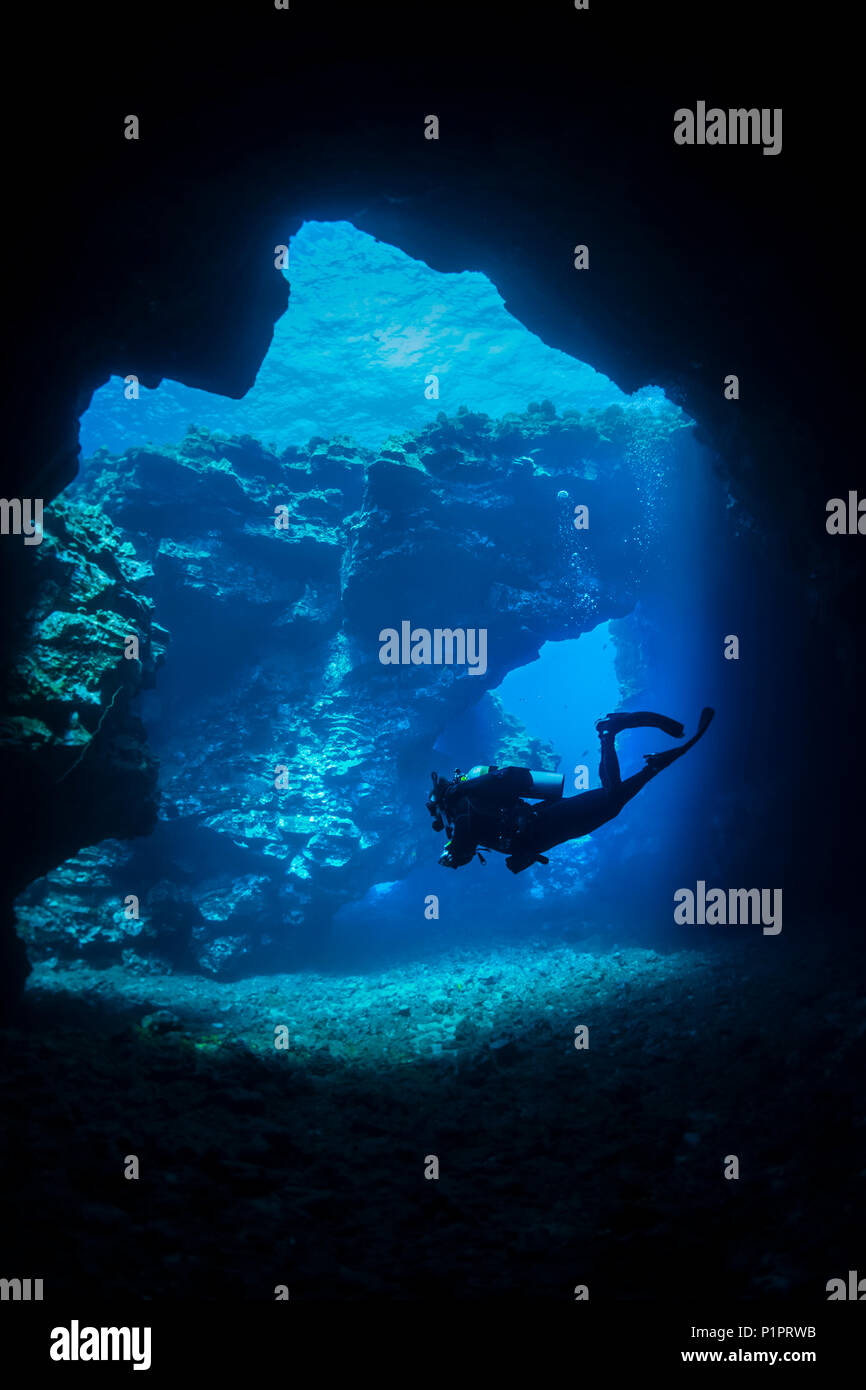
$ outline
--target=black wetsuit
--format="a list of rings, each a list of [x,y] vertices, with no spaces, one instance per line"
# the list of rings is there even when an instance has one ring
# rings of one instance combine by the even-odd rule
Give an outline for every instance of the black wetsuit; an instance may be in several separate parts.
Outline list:
[[[622,808],[655,774],[650,766],[622,782],[613,734],[602,734],[600,773],[602,788],[534,806],[521,799],[531,792],[531,773],[520,767],[492,768],[486,774],[469,779],[456,779],[446,792],[443,803],[455,830],[441,862],[457,868],[471,861],[479,846],[507,853],[506,866],[516,874],[533,864],[544,851],[570,840],[588,835],[615,816]]]

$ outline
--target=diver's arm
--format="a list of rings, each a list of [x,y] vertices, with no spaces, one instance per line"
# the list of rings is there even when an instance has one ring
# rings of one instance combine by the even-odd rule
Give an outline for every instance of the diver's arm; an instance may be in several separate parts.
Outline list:
[[[476,853],[477,843],[472,835],[469,815],[465,814],[456,817],[454,821],[454,832],[452,837],[446,844],[445,849],[438,862],[444,866],[456,868],[471,862]]]

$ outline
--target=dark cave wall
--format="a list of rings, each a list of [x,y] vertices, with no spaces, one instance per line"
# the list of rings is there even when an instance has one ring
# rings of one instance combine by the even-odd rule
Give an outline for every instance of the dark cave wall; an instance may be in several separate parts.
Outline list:
[[[75,473],[74,418],[109,374],[133,371],[149,383],[165,376],[237,397],[249,387],[287,297],[273,265],[273,250],[305,217],[346,218],[443,270],[480,269],[490,276],[514,314],[543,339],[606,372],[627,391],[652,381],[665,386],[704,427],[749,498],[807,521],[814,498],[784,485],[845,422],[845,391],[854,367],[802,349],[805,342],[826,341],[834,263],[816,252],[810,276],[800,274],[801,248],[790,232],[798,225],[804,181],[832,207],[831,172],[817,139],[795,126],[782,156],[767,159],[757,151],[686,149],[672,143],[672,114],[683,85],[673,53],[658,52],[643,73],[623,58],[617,70],[592,72],[582,48],[557,52],[541,18],[527,32],[525,55],[478,63],[467,17],[462,50],[393,59],[384,12],[379,33],[371,13],[368,48],[377,55],[359,67],[340,29],[323,50],[309,16],[292,18],[294,40],[268,53],[265,28],[225,66],[223,88],[213,93],[204,35],[193,63],[185,46],[142,33],[136,77],[100,64],[100,83],[84,84],[89,55],[82,53],[70,118],[86,157],[70,161],[68,147],[46,140],[46,172],[21,219],[22,345],[32,345],[40,366],[41,411],[33,412],[35,359],[20,355],[19,469],[50,496]],[[66,274],[40,284],[63,207],[75,196],[81,214],[62,223]],[[138,143],[122,140],[114,114],[133,105],[141,97],[144,135]],[[741,374],[743,396],[736,406],[722,399],[722,380],[732,370]],[[422,108],[440,111],[441,140],[424,141]],[[572,269],[572,248],[579,240],[591,246],[591,271]],[[816,407],[831,380],[837,389],[832,413]],[[613,16],[592,17],[593,31],[603,43]],[[156,57],[162,77],[157,98],[147,78]],[[741,62],[730,81],[745,86]]]

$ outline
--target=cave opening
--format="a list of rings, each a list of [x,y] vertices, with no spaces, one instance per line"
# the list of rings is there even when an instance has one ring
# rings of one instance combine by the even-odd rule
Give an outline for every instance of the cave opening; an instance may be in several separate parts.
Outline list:
[[[608,621],[574,639],[546,643],[541,649],[537,661],[509,672],[495,691],[507,711],[521,720],[530,735],[550,743],[558,755],[569,780],[575,768],[596,760],[593,729],[594,721],[607,712],[619,708],[623,693],[616,671],[616,640]]]
[[[596,717],[629,699],[689,716],[689,660],[700,654],[703,607],[696,538],[724,503],[686,416],[652,385],[628,396],[600,372],[546,345],[511,316],[491,281],[476,271],[443,274],[346,223],[305,222],[290,242],[291,300],[252,389],[237,402],[169,381],[132,393],[116,378],[96,393],[80,427],[84,462],[62,505],[105,517],[109,546],[129,555],[122,582],[152,607],[151,678],[135,703],[159,764],[159,813],[149,835],[90,843],[28,888],[18,904],[30,954],[55,966],[82,954],[95,965],[188,970],[224,980],[326,962],[334,969],[431,946],[407,929],[437,870],[422,802],[431,763],[458,750],[457,761],[555,762],[571,794],[579,766],[597,786]],[[640,806],[628,849],[621,834],[562,846],[547,878],[495,879],[495,864],[466,887],[434,881],[452,925],[438,925],[438,945],[579,924],[588,933],[617,912],[607,899],[590,909],[588,887],[641,845],[658,861],[657,813],[683,820],[694,786],[688,769],[676,799],[665,793],[652,813]],[[399,669],[389,687],[375,661],[375,635],[403,616],[450,625],[476,606],[491,624],[491,666],[480,701],[475,681]],[[653,745],[651,735],[633,732],[622,751],[625,776]],[[94,738],[99,689],[76,715]],[[282,536],[271,515],[282,505],[292,523]],[[588,532],[574,520],[579,508],[592,516]]]
[[[131,399],[123,378],[117,376],[96,391],[81,421],[80,438],[83,463],[101,448],[120,454],[132,444],[176,445],[191,423],[232,436],[249,435],[280,451],[309,439],[348,435],[362,446],[377,449],[389,436],[422,429],[441,411],[452,416],[459,405],[498,418],[544,398],[555,402],[558,412],[633,405],[643,413],[673,409],[659,388],[648,386],[630,397],[603,374],[542,342],[509,313],[495,285],[481,272],[443,273],[346,221],[307,221],[287,241],[290,262],[281,272],[291,289],[288,311],[275,323],[273,338],[251,389],[238,401],[166,379],[152,390],[142,385]]]

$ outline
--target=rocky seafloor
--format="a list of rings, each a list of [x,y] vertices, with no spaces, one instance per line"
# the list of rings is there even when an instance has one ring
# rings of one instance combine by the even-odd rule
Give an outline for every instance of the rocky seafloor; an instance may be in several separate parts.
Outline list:
[[[535,1298],[568,1301],[582,1282],[594,1300],[719,1298],[823,1300],[826,1280],[856,1265],[862,1246],[866,1124],[861,1078],[866,1051],[866,1003],[855,971],[816,936],[804,942],[715,935],[647,949],[610,934],[559,944],[549,938],[446,951],[353,975],[305,972],[255,977],[228,985],[207,978],[72,965],[38,966],[31,980],[21,1029],[2,1034],[1,1105],[7,1119],[1,1200],[6,1264],[45,1279],[46,1300],[101,1296],[271,1300],[280,1283],[298,1300]],[[589,1049],[573,1047],[577,1024],[589,1025]],[[740,1157],[739,1180],[722,1176],[730,1154]],[[287,1025],[289,1049],[275,1050],[275,1029]],[[132,1154],[139,1158],[140,1178],[123,1178]],[[431,1154],[439,1159],[439,1179],[423,1177]]]

